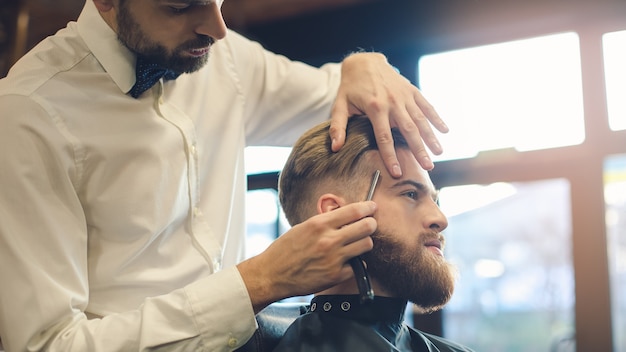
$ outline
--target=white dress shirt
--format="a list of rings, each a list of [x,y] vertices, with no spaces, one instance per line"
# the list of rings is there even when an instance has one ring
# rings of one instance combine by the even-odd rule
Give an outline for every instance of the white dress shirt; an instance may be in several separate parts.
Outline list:
[[[88,0],[78,20],[41,43],[14,66],[7,77],[0,81],[0,335],[7,351],[37,350],[60,351],[142,351],[152,349],[179,351],[227,351],[243,345],[257,327],[247,289],[234,265],[243,258],[245,237],[244,200],[246,189],[243,152],[246,145],[289,145],[307,128],[327,118],[339,83],[339,65],[333,64],[317,69],[276,55],[233,32],[212,47],[208,64],[197,73],[181,75],[176,81],[161,81],[136,100],[126,94],[135,82],[134,55],[118,42],[116,35],[103,21],[92,2]]]

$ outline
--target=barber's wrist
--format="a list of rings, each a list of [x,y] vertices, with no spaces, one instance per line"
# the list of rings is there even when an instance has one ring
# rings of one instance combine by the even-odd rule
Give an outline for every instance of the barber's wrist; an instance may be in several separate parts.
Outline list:
[[[392,68],[399,74],[401,74],[400,70],[395,66],[390,63],[389,62],[387,58],[384,54],[377,52],[356,51],[349,54],[345,56],[342,62],[344,64],[347,60],[360,59],[363,57],[367,57],[368,60],[372,60],[370,59],[375,58],[381,60]]]
[[[275,292],[273,283],[268,279],[266,274],[261,270],[262,266],[257,264],[255,257],[253,257],[242,262],[237,265],[237,268],[243,280],[249,295],[255,314],[260,311],[268,305],[282,298]]]
[[[378,52],[355,51],[345,56],[342,62],[348,62],[352,61],[365,59],[370,60],[376,59],[386,63],[388,63],[387,59],[385,55],[379,52]]]

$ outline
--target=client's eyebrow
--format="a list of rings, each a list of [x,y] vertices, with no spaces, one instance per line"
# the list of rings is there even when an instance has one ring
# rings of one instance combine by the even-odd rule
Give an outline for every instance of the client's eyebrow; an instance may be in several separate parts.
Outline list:
[[[399,188],[408,185],[415,187],[418,190],[423,193],[430,195],[435,202],[438,203],[439,201],[438,197],[439,195],[439,191],[437,190],[432,189],[431,187],[427,186],[423,183],[412,180],[403,180],[393,184],[391,188]]]

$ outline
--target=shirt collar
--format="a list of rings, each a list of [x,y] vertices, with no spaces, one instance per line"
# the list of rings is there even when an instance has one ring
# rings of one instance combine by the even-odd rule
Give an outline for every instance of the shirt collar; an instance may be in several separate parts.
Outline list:
[[[135,54],[131,51],[118,40],[117,35],[108,25],[101,16],[91,0],[87,0],[83,9],[77,21],[79,32],[90,50],[116,84],[125,94],[131,89],[135,82],[135,63],[136,59]]]

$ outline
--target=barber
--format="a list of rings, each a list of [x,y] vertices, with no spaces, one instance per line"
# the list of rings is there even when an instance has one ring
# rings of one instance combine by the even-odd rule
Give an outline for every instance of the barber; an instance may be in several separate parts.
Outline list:
[[[315,68],[269,52],[260,45],[226,28],[220,9],[222,0],[87,0],[78,20],[40,43],[13,66],[6,78],[0,80],[0,295],[0,335],[7,351],[200,351],[228,351],[243,345],[256,329],[255,313],[272,302],[287,297],[320,291],[352,276],[347,260],[373,248],[369,235],[376,229],[374,202],[355,203],[331,214],[322,214],[294,227],[260,255],[243,261],[245,233],[244,202],[246,183],[243,160],[246,145],[291,145],[305,129],[331,116],[333,150],[343,147],[347,117],[360,112],[371,117],[386,168],[395,176],[401,175],[389,128],[397,125],[408,139],[411,149],[425,169],[433,168],[424,145],[437,154],[441,151],[429,123],[444,132],[446,127],[415,86],[397,73],[380,53],[355,53],[339,63]]]

